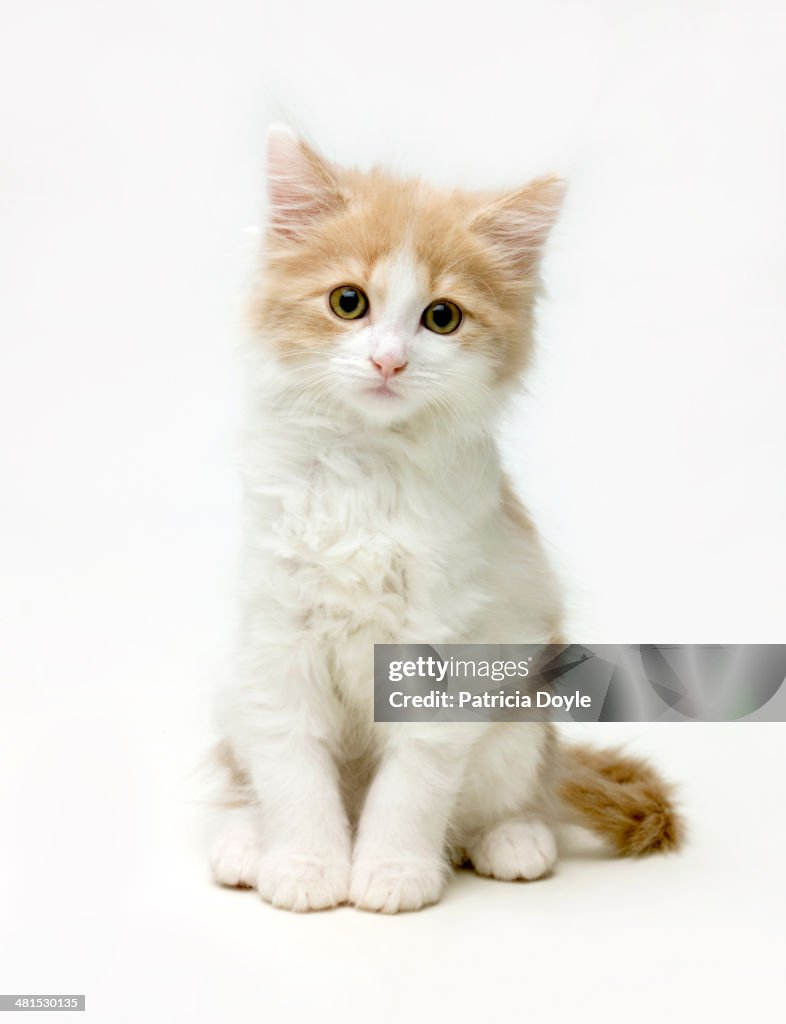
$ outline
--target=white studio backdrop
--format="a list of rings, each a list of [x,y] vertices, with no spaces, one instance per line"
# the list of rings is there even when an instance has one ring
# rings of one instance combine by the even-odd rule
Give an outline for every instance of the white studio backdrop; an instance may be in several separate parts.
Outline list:
[[[264,998],[235,975],[260,940],[242,937],[271,920],[253,900],[229,921],[225,894],[210,891],[178,805],[208,729],[209,689],[220,670],[232,616],[239,520],[233,453],[239,393],[236,353],[246,285],[263,212],[264,130],[271,119],[288,121],[333,159],[365,167],[377,162],[447,184],[512,187],[541,172],[560,170],[570,187],[546,260],[537,372],[505,427],[505,455],[565,578],[575,641],[602,642],[777,642],[786,640],[786,431],[782,395],[786,373],[786,7],[772,2],[583,0],[380,4],[353,2],[0,0],[0,747],[0,807],[21,838],[4,846],[0,891],[6,910],[3,991],[37,983],[109,996],[133,968],[162,993],[202,972],[214,1020],[229,986],[239,1002]],[[674,937],[675,903],[641,908],[650,941],[683,957],[671,975],[688,992],[687,958],[703,980],[689,1005],[705,1010],[706,985],[720,986],[718,1007],[733,1006],[722,921],[738,922],[743,970],[753,992],[777,945],[772,889],[783,860],[784,819],[776,814],[783,729],[697,726],[612,729],[649,746],[707,817],[694,825],[701,878],[717,880],[728,909],[693,892],[678,861],[667,867],[681,901],[698,900],[687,931]],[[277,994],[295,968],[304,933],[315,954],[337,941],[348,957],[361,927],[364,947],[406,959],[416,924],[403,935],[340,914],[308,926],[286,919],[264,938]],[[569,907],[556,912],[546,886],[531,898],[463,884],[462,914],[494,913],[497,960],[514,917],[501,896],[485,911],[485,892],[535,900],[538,935],[555,951],[574,926]],[[463,934],[461,914],[447,929],[437,909],[420,927],[433,945]],[[619,998],[633,996],[647,960],[632,942]],[[620,869],[619,909],[647,896],[632,869]],[[605,886],[602,866],[581,863],[562,877],[577,897],[586,871]],[[592,991],[601,976],[581,948],[570,962]],[[728,798],[748,817],[726,842],[723,822]],[[758,901],[749,901],[751,865],[745,834],[755,836]],[[198,944],[236,950],[200,967]],[[320,968],[329,989],[343,975],[329,959]],[[747,752],[738,765],[727,756],[737,736]],[[520,991],[513,963],[500,992]],[[143,1019],[178,1019],[171,1003]],[[601,943],[594,919],[585,926],[589,945]],[[423,973],[424,1006],[437,999]],[[318,987],[298,997],[321,1006]]]

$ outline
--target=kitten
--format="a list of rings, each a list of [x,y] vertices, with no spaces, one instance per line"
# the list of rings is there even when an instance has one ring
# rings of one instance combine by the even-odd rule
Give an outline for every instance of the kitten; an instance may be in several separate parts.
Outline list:
[[[530,362],[539,257],[560,204],[562,185],[556,177],[541,178],[512,193],[491,195],[439,190],[374,170],[366,174],[333,166],[283,128],[272,128],[268,150],[270,213],[262,270],[252,301],[251,385],[244,459],[246,499],[243,604],[236,664],[220,708],[224,738],[217,750],[229,790],[225,818],[211,848],[212,872],[221,884],[255,887],[274,906],[303,911],[346,903],[377,912],[415,910],[440,899],[453,862],[469,861],[479,873],[501,879],[537,879],[551,872],[557,856],[552,826],[557,819],[577,821],[610,839],[621,855],[676,847],[681,830],[665,786],[648,766],[625,757],[567,747],[547,724],[374,724],[372,702],[373,643],[558,643],[561,629],[560,596],[534,528],[503,473],[494,439],[495,423]]]

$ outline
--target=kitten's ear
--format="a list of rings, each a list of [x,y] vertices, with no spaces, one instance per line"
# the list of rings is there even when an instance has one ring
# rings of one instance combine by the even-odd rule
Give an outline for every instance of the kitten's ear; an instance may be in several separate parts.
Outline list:
[[[294,239],[303,237],[320,217],[341,207],[345,201],[334,169],[313,150],[295,136],[287,126],[273,123],[268,132],[267,143],[267,177],[270,206],[270,228],[279,236]]]
[[[518,272],[530,271],[535,268],[546,240],[559,212],[565,189],[564,181],[556,175],[537,178],[520,189],[497,198],[478,212],[473,219],[471,227],[497,250],[498,255]]]

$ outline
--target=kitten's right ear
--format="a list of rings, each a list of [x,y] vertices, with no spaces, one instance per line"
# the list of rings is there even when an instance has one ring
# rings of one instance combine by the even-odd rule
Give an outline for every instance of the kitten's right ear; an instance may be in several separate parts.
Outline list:
[[[267,175],[270,206],[270,226],[273,233],[283,238],[296,239],[304,237],[319,218],[340,208],[345,202],[334,169],[313,150],[295,136],[289,128],[282,124],[272,124],[268,132],[267,143]]]

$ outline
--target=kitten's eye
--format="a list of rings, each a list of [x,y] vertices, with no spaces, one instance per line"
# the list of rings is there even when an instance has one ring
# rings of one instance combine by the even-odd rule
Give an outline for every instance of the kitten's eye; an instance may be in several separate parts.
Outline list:
[[[364,316],[368,309],[368,300],[364,292],[358,288],[351,285],[345,285],[335,288],[330,294],[329,299],[332,310],[338,317],[348,320],[353,320]]]
[[[462,320],[462,313],[458,305],[448,300],[440,300],[433,303],[424,311],[421,323],[430,331],[444,335],[453,333],[459,326]]]

